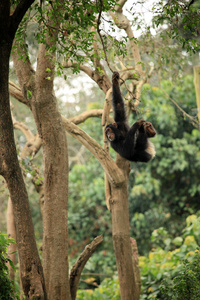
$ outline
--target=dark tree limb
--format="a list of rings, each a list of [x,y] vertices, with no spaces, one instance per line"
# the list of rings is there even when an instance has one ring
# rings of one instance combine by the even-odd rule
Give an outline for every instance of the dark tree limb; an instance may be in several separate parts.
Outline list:
[[[21,0],[18,4],[14,12],[10,17],[10,32],[12,36],[13,39],[14,37],[14,36],[21,21],[27,11],[32,4],[35,0]]]
[[[101,235],[102,236],[98,236],[88,245],[87,245],[72,268],[71,272],[70,273],[70,286],[71,296],[72,300],[75,300],[79,282],[82,271],[85,265],[89,259],[103,240],[103,236]]]

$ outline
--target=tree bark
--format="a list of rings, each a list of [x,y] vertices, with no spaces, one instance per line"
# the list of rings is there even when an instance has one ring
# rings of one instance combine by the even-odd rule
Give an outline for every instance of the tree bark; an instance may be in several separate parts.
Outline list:
[[[0,66],[1,70],[0,75],[0,173],[6,180],[13,206],[15,220],[17,241],[21,271],[21,279],[25,296],[31,299],[46,299],[45,288],[42,269],[36,245],[33,226],[30,211],[27,192],[25,186],[19,164],[14,140],[13,127],[10,109],[8,87],[9,59],[13,40],[17,27],[26,11],[33,1],[30,0],[26,1],[23,0],[19,2],[14,14],[10,17],[10,1],[4,0],[0,2]]]
[[[132,238],[130,238],[131,245],[132,249],[133,259],[134,263],[133,266],[135,277],[136,282],[136,286],[138,290],[138,294],[140,294],[141,290],[141,280],[140,275],[139,262],[139,258],[137,244],[136,240]]]
[[[100,149],[78,129],[70,124],[67,120],[65,126],[67,130],[89,149],[99,160],[107,172],[111,185],[111,189],[107,189],[109,195],[107,198],[110,203],[112,213],[113,227],[113,241],[114,245],[120,284],[121,294],[122,299],[139,299],[139,294],[136,285],[133,268],[132,259],[132,254],[130,242],[128,210],[128,162],[123,159],[119,161],[119,168],[117,168],[108,155]],[[58,132],[54,127],[58,124],[56,120],[54,112],[52,108],[55,100],[52,95],[52,79],[48,81],[44,79],[53,75],[51,74],[43,72],[41,76],[36,77],[36,83],[33,92],[35,92],[31,104],[38,128],[39,133],[42,138],[45,151],[48,159],[53,158],[53,154],[48,149],[52,141],[56,145],[53,149],[57,151],[58,145],[63,144],[58,136],[58,144],[55,137],[51,139],[48,135],[50,132],[56,136]],[[130,25],[122,14],[122,10],[125,0],[120,0],[116,9],[116,14],[117,18],[113,17],[119,27],[124,29],[130,38],[135,62],[135,68],[137,75],[140,75],[140,85],[138,85],[136,96],[136,105],[138,104],[141,86],[145,80],[140,61],[139,52],[132,33]],[[105,83],[97,84],[107,93],[110,83],[106,76],[100,78],[98,73],[91,72],[89,76],[96,81],[107,79]],[[53,211],[57,208],[50,195],[45,200],[45,205],[48,201],[47,208],[51,209],[51,203],[54,209],[50,212],[50,216],[54,222]],[[49,183],[54,185],[48,177],[55,173],[51,169],[53,166],[53,161],[51,166],[47,164],[48,169],[45,179],[45,184]],[[43,70],[49,69],[54,70],[44,61],[38,59],[38,64],[39,68],[36,75],[39,75],[39,69],[43,68]],[[43,261],[55,258],[50,250],[46,249],[49,254]],[[49,117],[56,123],[48,122],[48,115],[46,112],[50,105],[50,113]],[[55,153],[56,158],[55,161],[60,169],[59,160]],[[89,75],[89,69],[81,68]],[[54,245],[54,242],[45,244],[49,246]],[[54,130],[46,130],[47,125]],[[48,188],[51,192],[50,186],[47,185],[47,196],[48,194]],[[65,67],[73,67],[69,63]],[[53,192],[57,191],[56,187],[52,189]],[[46,230],[51,228],[49,223]],[[53,272],[53,267],[49,272]],[[106,114],[107,120],[109,114]],[[57,195],[52,194],[54,198]],[[59,213],[55,216],[59,217]],[[60,122],[59,117],[57,121]],[[47,281],[49,285],[50,280]],[[53,285],[53,281],[50,283]]]
[[[24,134],[27,140],[27,142],[24,147],[21,153],[20,158],[21,159],[25,159],[29,156],[33,156],[38,152],[41,147],[41,140],[37,134],[34,136],[28,128],[28,127],[21,122],[17,122],[12,115],[12,119],[14,127],[22,131]],[[7,213],[7,233],[10,238],[12,238],[16,240],[16,231],[15,224],[13,207],[12,202],[10,196],[8,200]],[[15,266],[16,263],[16,258],[17,244],[15,243],[10,243],[8,247],[8,251],[9,257],[12,261]],[[14,281],[15,275],[15,270],[10,266],[12,265],[8,264],[9,274],[10,278]],[[40,201],[41,212],[43,211],[42,208],[43,207],[41,199],[43,194],[42,189],[43,191],[42,187],[37,185],[37,190],[40,195]],[[17,90],[20,92],[16,95],[18,99],[19,94],[22,99],[23,97],[20,89]]]
[[[7,233],[9,237],[9,238],[13,238],[16,242],[16,232],[14,216],[13,208],[11,199],[10,196],[8,200],[7,213]],[[16,256],[17,244],[15,243],[10,243],[8,247],[8,251],[9,259],[11,259],[14,265],[16,265]],[[12,265],[8,264],[9,273],[9,277],[14,281],[15,275],[15,270],[10,266]]]
[[[131,246],[130,239],[129,221],[128,190],[128,179],[130,167],[130,163],[126,160],[117,155],[117,164],[118,166],[124,174],[125,178],[123,184],[118,187],[111,185],[111,193],[112,197],[110,202],[110,206],[112,215],[112,227],[113,243],[114,247],[117,266],[120,287],[121,297],[122,300],[139,300],[139,291],[137,287],[136,282],[133,266],[134,265]]]
[[[70,287],[72,300],[75,300],[79,282],[82,271],[85,265],[89,259],[103,240],[103,235],[96,237],[90,244],[86,246],[84,250],[81,254],[72,268],[70,274]]]
[[[40,135],[43,141],[44,178],[44,196],[43,223],[44,227],[43,234],[43,265],[45,277],[47,284],[48,300],[59,300],[70,299],[70,294],[68,276],[68,241],[67,218],[68,209],[67,205],[68,193],[68,168],[67,147],[66,136],[59,113],[58,113],[55,101],[47,91],[46,95],[42,95],[49,105],[42,108],[42,105],[33,106],[34,115]]]
[[[0,46],[0,66],[4,65],[3,69],[4,71],[0,79],[0,133],[0,173],[6,180],[12,201],[15,219],[17,238],[17,242],[19,251],[19,255],[21,270],[21,278],[24,292],[26,296],[34,297],[42,299],[45,297],[43,293],[44,287],[43,273],[36,245],[33,226],[30,211],[28,200],[28,196],[25,187],[21,171],[18,162],[14,139],[13,130],[9,104],[8,88],[8,75],[6,81],[6,71],[5,60],[7,64],[7,76],[8,74],[9,66],[9,56],[6,61],[5,53]],[[5,76],[3,81],[3,76]],[[7,50],[9,54],[8,48]]]
[[[53,86],[55,63],[55,53],[53,54],[49,51],[45,44],[40,44],[39,47],[37,61],[37,69],[35,73],[27,57],[26,63],[18,59],[17,52],[14,53],[13,57],[21,89],[24,93],[24,98],[26,98],[26,90],[31,91],[32,97],[29,101],[37,127],[43,146],[44,176],[44,192],[43,227],[43,266],[48,298],[50,300],[62,300],[71,299],[68,274],[68,230],[67,225],[68,203],[68,156],[66,136],[60,113],[59,113],[56,99],[54,95]],[[57,30],[55,30],[46,35],[46,42],[48,46],[53,47],[56,45]],[[51,21],[54,28],[58,28],[59,24],[55,24],[55,20],[59,21],[56,16],[55,19],[47,20],[47,24],[51,26]],[[62,1],[57,1],[58,9],[61,9]]]

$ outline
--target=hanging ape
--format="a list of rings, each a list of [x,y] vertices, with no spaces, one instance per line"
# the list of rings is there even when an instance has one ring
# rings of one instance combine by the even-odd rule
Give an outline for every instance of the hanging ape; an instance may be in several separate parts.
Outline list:
[[[155,137],[156,132],[152,124],[144,120],[140,120],[134,123],[131,128],[128,123],[125,110],[124,102],[121,94],[119,82],[119,73],[114,71],[112,78],[112,100],[114,115],[114,123],[107,125],[105,129],[105,133],[113,149],[126,159],[130,161],[139,162],[147,162],[154,158],[155,154],[155,148],[153,144],[149,138]]]

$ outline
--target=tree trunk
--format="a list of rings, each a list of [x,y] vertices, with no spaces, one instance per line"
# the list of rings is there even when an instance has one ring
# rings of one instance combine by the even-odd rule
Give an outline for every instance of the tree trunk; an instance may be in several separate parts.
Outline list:
[[[141,289],[141,281],[139,265],[139,258],[137,244],[135,239],[131,238],[130,238],[132,250],[133,260],[134,263],[133,266],[135,276],[136,284],[138,290],[138,294],[140,295]]]
[[[32,97],[29,102],[31,106],[32,112],[37,126],[38,132],[42,140],[43,148],[44,176],[44,195],[43,218],[43,266],[46,285],[48,298],[50,300],[60,300],[71,299],[68,274],[68,230],[67,225],[68,205],[68,156],[66,135],[60,113],[59,114],[56,99],[53,92],[54,64],[55,59],[53,54],[47,53],[45,44],[40,44],[39,49],[36,74],[27,58],[25,65],[22,60],[18,60],[17,51],[13,54],[14,62],[22,91],[24,91],[24,97],[26,97],[26,90],[31,91]],[[57,41],[47,36],[47,44],[53,44]]]
[[[43,223],[44,227],[43,232],[43,264],[45,279],[47,287],[48,299],[51,300],[61,300],[70,299],[70,293],[68,275],[68,234],[67,221],[68,209],[67,205],[68,195],[68,158],[66,136],[57,106],[53,95],[49,95],[48,91],[44,89],[44,91],[40,96],[40,92],[37,96],[38,102],[41,98],[47,102],[49,107],[37,104],[32,106],[36,124],[43,141],[44,178],[44,190],[45,194],[43,212]],[[37,88],[41,92],[42,86]]]
[[[6,180],[13,206],[15,221],[20,264],[21,270],[21,278],[24,292],[27,297],[38,299],[45,299],[45,289],[42,269],[36,245],[33,226],[30,211],[27,193],[18,161],[14,138],[9,101],[8,84],[9,63],[9,59],[12,43],[0,40],[0,64],[1,68],[0,77],[0,173]]]
[[[34,0],[19,1],[14,14],[10,16],[10,1],[4,0],[0,2],[0,77],[0,173],[5,179],[7,183],[13,207],[15,221],[17,242],[19,254],[19,258],[21,269],[21,279],[25,296],[30,299],[46,299],[46,295],[42,268],[37,249],[35,239],[33,226],[30,211],[27,193],[18,161],[14,138],[9,99],[8,85],[9,65],[9,61],[12,44],[14,36],[20,22],[27,10]]]
[[[7,213],[7,233],[9,237],[10,238],[14,238],[12,239],[16,240],[16,232],[14,216],[13,208],[11,199],[10,196],[8,200]],[[9,259],[11,259],[14,265],[16,265],[16,256],[17,244],[15,243],[11,243],[8,247],[8,251]],[[8,264],[9,273],[9,277],[14,281],[15,277],[15,270],[10,266],[12,265]]]
[[[113,241],[118,273],[120,287],[121,297],[122,300],[139,300],[139,290],[136,284],[136,281],[133,266],[134,265],[131,246],[130,239],[129,223],[128,188],[128,177],[129,173],[130,163],[126,160],[117,155],[117,164],[119,168],[123,171],[125,178],[123,184],[118,187],[111,185],[111,192],[112,198],[111,202],[112,224],[112,229]]]

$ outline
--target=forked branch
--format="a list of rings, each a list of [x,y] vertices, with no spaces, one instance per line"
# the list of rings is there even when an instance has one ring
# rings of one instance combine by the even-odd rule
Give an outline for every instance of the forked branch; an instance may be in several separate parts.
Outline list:
[[[102,236],[97,236],[90,244],[86,246],[84,250],[79,257],[72,269],[70,273],[70,288],[72,300],[73,300],[76,298],[76,294],[82,271],[85,265],[89,259],[95,251],[98,246],[100,245],[103,240],[103,236],[101,235]]]

